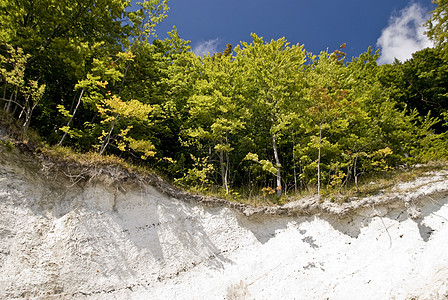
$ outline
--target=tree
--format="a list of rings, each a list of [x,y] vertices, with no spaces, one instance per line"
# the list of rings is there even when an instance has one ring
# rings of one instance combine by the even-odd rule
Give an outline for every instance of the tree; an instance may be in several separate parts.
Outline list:
[[[317,60],[313,58],[313,68],[309,78],[310,84],[308,95],[309,99],[308,117],[317,128],[318,133],[317,142],[317,180],[318,196],[321,197],[321,168],[322,142],[324,141],[323,132],[331,129],[333,122],[337,122],[345,128],[347,128],[348,121],[343,119],[344,115],[345,109],[351,105],[347,100],[348,92],[343,82],[346,76],[346,68],[341,63],[344,57],[339,51],[331,54],[322,51]]]
[[[245,97],[247,106],[253,123],[253,119],[258,119],[263,125],[257,128],[253,128],[258,134],[269,135],[276,169],[276,188],[278,196],[282,194],[282,179],[281,172],[282,166],[280,158],[279,141],[282,135],[282,116],[290,102],[301,101],[301,94],[303,83],[303,73],[305,60],[305,53],[303,46],[295,45],[289,46],[285,39],[273,40],[269,43],[265,43],[263,39],[252,33],[253,42],[250,44],[242,43],[242,47],[236,47],[235,51],[237,55],[235,59],[237,63],[242,65],[242,69],[244,73]],[[266,127],[267,132],[259,130]]]
[[[412,58],[403,63],[399,62],[383,68],[383,72],[380,75],[381,82],[393,92],[396,100],[410,111],[417,109],[420,115],[425,116],[429,113],[434,117],[442,119],[447,111],[448,99],[448,67],[446,58],[442,54],[440,47],[434,48],[427,48],[413,54]],[[439,133],[445,130],[441,122],[433,128]]]
[[[448,40],[448,0],[433,0],[432,2],[437,5],[434,11],[430,12],[432,13],[430,19],[424,24],[428,29],[426,35],[439,46],[441,46],[446,55],[448,55],[448,48],[447,44]]]
[[[321,88],[315,88],[310,91],[310,98],[314,104],[314,105],[310,107],[309,112],[310,117],[318,128],[318,148],[317,169],[318,183],[317,181],[318,191],[318,195],[320,198],[321,192],[320,193],[321,184],[321,160],[322,140],[323,138],[322,133],[325,128],[332,125],[330,124],[339,117],[339,110],[341,107],[340,100],[346,97],[345,92],[343,91],[339,93],[330,95],[328,89],[319,87]]]
[[[204,153],[212,161],[211,149],[218,153],[219,161],[219,166],[222,188],[229,193],[230,159],[229,155],[234,149],[231,139],[245,128],[245,122],[241,119],[244,114],[244,110],[238,89],[241,73],[237,70],[238,66],[233,62],[228,49],[232,48],[229,44],[223,55],[205,56],[201,58],[193,57],[196,65],[201,76],[195,83],[193,92],[188,100],[189,114],[189,118],[185,124],[184,135],[189,140],[194,140],[203,144],[197,146],[208,149],[208,153]]]
[[[6,83],[4,86],[4,94],[2,100],[6,101],[5,109],[8,113],[12,104],[14,104],[20,108],[19,119],[24,116],[23,128],[25,133],[27,131],[31,122],[32,115],[34,110],[42,98],[46,88],[46,84],[39,84],[38,80],[27,80],[25,77],[25,67],[30,55],[24,54],[21,48],[15,49],[6,43],[6,56],[0,55],[1,62],[0,69],[0,74]],[[5,97],[7,90],[10,90],[10,98],[6,99]]]
[[[35,122],[42,133],[51,138],[53,135],[54,121],[59,107],[64,106],[72,114],[75,107],[82,109],[79,105],[80,92],[74,90],[74,86],[87,77],[95,58],[101,59],[112,56],[123,49],[129,48],[132,41],[137,40],[146,40],[155,35],[155,27],[166,15],[168,8],[166,0],[147,0],[137,5],[141,8],[133,11],[129,9],[130,1],[114,0],[104,0],[57,1],[53,0],[31,1],[20,0],[16,1],[4,0],[0,2],[0,42],[9,44],[16,49],[21,48],[27,57],[24,74],[25,81],[39,81],[39,85],[45,84],[46,88],[37,106],[33,106],[39,113]],[[93,116],[88,112],[82,111],[87,120]],[[25,98],[15,102],[27,103]]]
[[[123,101],[116,95],[110,95],[110,97],[104,99],[96,106],[103,119],[100,123],[110,127],[107,132],[103,130],[101,136],[98,138],[100,142],[99,154],[102,155],[111,141],[114,130],[121,122],[124,123],[117,136],[119,139],[117,147],[119,150],[124,151],[128,148],[138,152],[142,153],[141,158],[144,159],[155,155],[155,148],[151,141],[142,139],[138,140],[130,136],[129,131],[134,127],[130,121],[143,122],[149,122],[148,116],[154,110],[150,105],[144,104],[136,100]]]

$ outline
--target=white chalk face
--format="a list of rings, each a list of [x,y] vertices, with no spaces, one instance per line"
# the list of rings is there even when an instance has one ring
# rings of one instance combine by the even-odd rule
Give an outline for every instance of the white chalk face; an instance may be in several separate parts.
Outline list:
[[[415,297],[426,299],[441,299],[447,293],[446,280],[448,276],[448,196],[448,172],[438,171],[410,182],[397,185],[391,192],[340,205],[329,202],[321,203],[321,214],[296,217],[256,214],[249,217],[233,209],[216,205],[204,206],[194,201],[173,198],[149,185],[114,181],[111,177],[103,176],[73,185],[70,180],[59,179],[57,184],[40,176],[34,165],[0,152],[0,258],[1,298],[58,296],[78,298],[84,296],[95,299],[251,299],[322,299],[327,298],[348,299],[355,295],[362,299],[405,299]],[[292,210],[302,207],[301,200],[287,205]]]

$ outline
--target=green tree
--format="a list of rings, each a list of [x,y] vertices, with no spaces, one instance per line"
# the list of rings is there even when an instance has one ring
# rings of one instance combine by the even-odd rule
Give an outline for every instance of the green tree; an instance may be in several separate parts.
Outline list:
[[[242,47],[235,47],[236,56],[235,62],[242,66],[244,84],[245,88],[244,97],[250,113],[251,123],[258,127],[252,128],[253,132],[260,136],[260,140],[265,140],[266,136],[270,137],[270,142],[276,170],[276,188],[278,196],[282,194],[282,167],[279,147],[279,143],[284,125],[282,116],[287,110],[289,103],[302,100],[301,96],[304,74],[305,53],[303,46],[295,45],[290,46],[288,42],[283,38],[278,40],[273,40],[269,43],[264,42],[262,38],[252,33],[253,42],[250,44],[246,43],[242,43]],[[259,120],[263,125],[254,122],[255,119]]]
[[[241,74],[238,69],[238,65],[233,62],[229,51],[224,50],[224,54],[211,56],[205,56],[201,58],[193,57],[198,70],[201,75],[195,83],[193,92],[188,101],[189,113],[189,118],[185,125],[184,134],[190,142],[192,146],[197,142],[202,141],[200,145],[196,144],[200,148],[209,150],[202,155],[207,155],[212,162],[212,149],[218,154],[219,160],[219,167],[222,187],[228,194],[230,187],[229,188],[230,165],[231,163],[229,154],[235,149],[232,143],[232,138],[245,128],[245,123],[242,119],[245,109],[241,106],[242,102],[238,87],[240,82]],[[230,48],[228,44],[227,49]]]
[[[187,101],[192,93],[195,80],[199,75],[192,63],[195,59],[188,42],[182,39],[175,27],[168,33],[168,37],[163,40],[156,39],[151,43],[140,41],[132,44],[132,52],[135,56],[127,72],[121,95],[122,99],[136,99],[145,104],[151,105],[154,109],[151,115],[151,121],[146,128],[140,127],[134,127],[134,131],[138,129],[143,137],[146,133],[158,151],[150,161],[151,167],[162,172],[172,178],[178,178],[186,172],[186,161],[193,163],[188,148],[183,146],[180,141],[181,131],[188,119],[188,112]]]
[[[448,101],[448,87],[446,83],[448,82],[448,64],[439,47],[424,49],[413,54],[412,58],[403,63],[399,62],[384,68],[380,78],[381,82],[390,90],[394,92],[394,98],[404,107],[411,111],[416,108],[420,115],[425,116],[429,113],[436,118],[443,119],[447,111]],[[440,122],[435,128],[439,133],[445,130]]]
[[[142,153],[141,158],[144,159],[155,155],[155,148],[150,140],[138,140],[130,136],[129,132],[134,126],[127,123],[134,120],[137,122],[149,122],[148,116],[154,110],[150,105],[144,104],[136,100],[123,101],[116,95],[111,95],[111,96],[101,100],[101,102],[96,106],[103,119],[100,123],[109,127],[108,131],[103,131],[99,138],[100,143],[99,154],[102,155],[111,141],[113,135],[112,134],[121,122],[126,121],[125,122],[116,137],[120,139],[117,145],[118,150],[124,151],[128,148],[138,152]]]
[[[445,54],[448,55],[448,48],[447,44],[448,40],[448,0],[433,0],[432,2],[437,5],[434,11],[430,12],[432,13],[430,19],[424,24],[428,29],[426,33],[429,38],[437,44],[435,45],[441,46]]]
[[[2,100],[6,101],[5,110],[9,112],[12,104],[14,104],[20,108],[19,119],[24,115],[24,120],[23,127],[25,132],[27,131],[31,122],[32,115],[34,110],[42,98],[46,88],[46,84],[39,84],[38,80],[25,79],[25,67],[30,55],[25,55],[20,47],[16,49],[8,44],[5,44],[6,56],[0,55],[1,62],[0,67],[0,75],[5,83],[3,87],[4,89]],[[10,91],[10,95],[9,99],[4,98],[8,89]]]
[[[317,182],[318,195],[320,198],[321,192],[321,168],[322,146],[323,141],[327,144],[327,148],[332,147],[331,142],[323,137],[324,131],[333,131],[337,129],[347,130],[349,122],[345,117],[345,113],[349,107],[354,105],[347,100],[349,91],[344,81],[347,76],[346,71],[346,67],[341,63],[343,59],[339,52],[330,54],[323,52],[319,55],[318,60],[314,59],[313,68],[309,78],[310,84],[308,95],[309,99],[308,117],[317,129]],[[309,127],[312,131],[313,126]]]
[[[151,0],[143,1],[137,5],[141,9],[129,10],[130,1],[116,0],[107,0],[93,1],[83,0],[71,2],[50,0],[30,1],[20,0],[16,1],[2,0],[0,4],[0,42],[9,44],[16,49],[21,48],[28,58],[25,67],[24,80],[29,81],[39,81],[40,85],[45,84],[46,88],[39,103],[35,108],[39,112],[38,117],[35,121],[42,133],[52,137],[57,108],[62,105],[72,113],[75,107],[84,108],[77,105],[80,93],[74,90],[74,86],[90,73],[95,58],[111,57],[124,48],[129,48],[132,41],[150,39],[155,33],[154,27],[165,17],[168,9],[167,1]],[[92,117],[92,113],[84,110],[82,114],[87,120]],[[24,98],[15,102],[26,102]]]

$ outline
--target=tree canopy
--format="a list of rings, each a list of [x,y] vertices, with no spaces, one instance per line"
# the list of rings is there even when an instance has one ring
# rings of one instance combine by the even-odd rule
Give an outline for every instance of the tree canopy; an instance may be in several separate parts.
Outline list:
[[[167,0],[144,0],[137,9],[130,9],[130,1],[117,0],[73,1],[40,0],[36,1],[0,0],[0,97],[2,108],[22,122],[24,131],[33,128],[51,145],[68,146],[78,151],[117,155],[134,163],[148,166],[180,185],[198,190],[220,189],[226,193],[265,194],[287,195],[315,187],[318,194],[323,190],[341,190],[345,187],[358,186],[358,180],[371,174],[385,172],[407,165],[438,159],[446,159],[448,152],[447,130],[448,62],[446,34],[446,0],[436,0],[437,7],[427,25],[429,35],[438,46],[417,51],[408,61],[378,66],[379,52],[370,49],[348,62],[341,48],[315,55],[306,51],[303,45],[292,45],[284,38],[267,41],[253,33],[250,41],[235,46],[228,44],[222,53],[200,56],[193,54],[188,41],[182,40],[175,27],[163,41],[156,36],[157,25],[167,16]]]

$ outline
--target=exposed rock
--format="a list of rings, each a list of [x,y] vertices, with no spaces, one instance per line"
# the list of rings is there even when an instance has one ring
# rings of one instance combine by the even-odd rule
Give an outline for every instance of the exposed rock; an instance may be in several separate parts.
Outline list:
[[[103,299],[282,299],[447,299],[448,292],[448,171],[434,172],[410,182],[397,185],[391,192],[339,204],[310,197],[278,207],[253,207],[216,198],[189,194],[171,186],[155,175],[142,176],[114,167],[95,167],[57,162],[22,154],[18,151],[8,152],[2,146],[0,155],[0,298]]]

